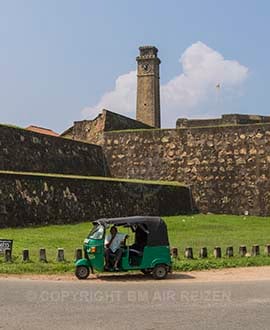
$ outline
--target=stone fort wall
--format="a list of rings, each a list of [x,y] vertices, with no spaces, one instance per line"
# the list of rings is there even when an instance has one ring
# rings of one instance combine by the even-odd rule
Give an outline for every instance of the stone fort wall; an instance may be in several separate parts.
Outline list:
[[[61,134],[60,136],[79,141],[87,141],[96,144],[101,144],[103,137],[103,133],[107,131],[112,131],[130,129],[142,129],[153,128],[141,122],[127,117],[104,109],[95,119],[89,120],[75,121],[73,126]]]
[[[111,132],[103,132],[100,146],[74,141],[68,139],[52,137],[15,128],[0,125],[0,171],[32,172],[70,174],[98,176],[110,176],[122,178],[179,181],[190,185],[194,199],[194,204],[189,197],[189,210],[198,208],[202,212],[237,214],[270,215],[270,123],[263,123],[258,124],[199,127],[190,127],[174,129],[142,129]],[[102,184],[98,182],[91,193],[100,193],[100,204],[113,183]],[[109,195],[113,204],[108,204],[114,209],[122,197],[125,203],[123,195],[116,189],[115,196]],[[124,214],[131,215],[127,210],[134,210],[133,205],[141,202],[135,193],[133,201],[128,202]],[[62,190],[59,196],[63,196],[65,189],[65,179],[58,178],[58,183]],[[58,214],[58,204],[51,200],[52,213]],[[187,198],[176,194],[169,197],[178,203],[180,199]],[[1,183],[0,194],[9,183],[6,178]],[[84,196],[90,191],[82,184],[80,193]],[[147,209],[147,203],[151,203],[149,198],[140,210]],[[39,191],[38,185],[30,187],[33,191]],[[18,200],[13,205],[15,209],[22,202]],[[33,214],[41,214],[32,205]],[[183,206],[183,211],[188,209],[179,203],[178,213]],[[166,204],[171,214],[175,214],[173,209]],[[110,216],[117,215],[117,211],[113,211]],[[80,221],[85,220],[80,212]],[[75,221],[75,212],[71,218]],[[1,194],[0,209],[3,198]],[[103,190],[99,191],[99,183]],[[57,216],[56,221],[63,218]],[[102,215],[101,211],[96,213]]]
[[[150,130],[114,132],[108,132],[104,134],[104,149],[106,157],[112,176],[118,177],[160,180],[174,180],[186,183],[191,186],[196,206],[203,212],[237,214],[270,215],[270,124],[239,125],[218,127],[190,128],[159,130]]]
[[[92,144],[73,141],[67,139],[40,134],[17,128],[0,125],[0,170],[13,171],[52,173],[74,174],[100,176],[106,176],[108,172],[103,152],[101,147]]]
[[[105,217],[113,217],[139,215],[177,215],[190,212],[190,195],[188,187],[177,185],[164,185],[135,182],[127,182],[119,180],[114,181],[107,178],[103,179],[97,179],[82,177],[62,176],[35,174],[8,173],[0,172],[0,228],[36,225],[57,224],[76,223],[84,221],[90,221]]]
[[[110,175],[102,148],[96,145],[35,133],[22,129],[0,125],[0,227],[11,227],[37,225],[73,223],[85,221],[91,221],[103,217],[110,217],[140,215],[174,215],[191,212],[192,201],[189,188],[178,184],[155,184],[144,182],[128,182],[121,180],[113,180],[107,177]]]
[[[268,116],[253,115],[239,114],[225,114],[220,117],[221,118],[201,119],[195,119],[179,118],[176,123],[176,128],[202,127],[211,126],[237,125],[257,124],[262,123],[270,123],[270,117]]]

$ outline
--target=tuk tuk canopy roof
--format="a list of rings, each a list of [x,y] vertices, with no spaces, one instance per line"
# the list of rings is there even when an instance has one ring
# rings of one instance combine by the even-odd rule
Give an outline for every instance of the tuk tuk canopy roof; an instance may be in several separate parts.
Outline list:
[[[140,224],[145,226],[148,232],[147,245],[150,246],[168,246],[169,242],[167,230],[167,227],[164,221],[160,217],[144,216],[134,216],[132,217],[110,218],[99,219],[93,222],[95,224],[111,225],[120,226],[126,226],[138,225]]]

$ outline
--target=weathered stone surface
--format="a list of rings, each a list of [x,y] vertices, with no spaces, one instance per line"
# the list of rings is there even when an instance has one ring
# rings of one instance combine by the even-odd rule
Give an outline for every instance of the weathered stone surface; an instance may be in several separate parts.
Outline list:
[[[23,262],[27,262],[30,261],[29,252],[29,250],[28,249],[24,249],[22,252],[22,260]]]
[[[241,257],[245,257],[247,253],[247,247],[243,245],[242,244],[239,248],[239,254]]]
[[[199,253],[199,257],[202,258],[207,258],[208,254],[208,252],[207,247],[204,247],[200,249]]]
[[[158,49],[154,47],[150,46],[139,47],[140,55],[136,58],[137,62],[137,94],[136,117],[137,120],[153,127],[160,128],[160,103],[159,68],[160,61],[157,55]]]
[[[171,250],[171,256],[174,258],[178,258],[178,248],[176,247],[172,247]]]
[[[222,254],[221,247],[216,247],[215,246],[214,251],[213,253],[215,258],[221,258],[222,256]]]
[[[134,183],[119,181],[97,180],[49,176],[35,175],[7,174],[0,173],[0,227],[10,227],[36,225],[71,223],[94,220],[104,217],[112,217],[138,215],[175,215],[183,213],[191,212],[191,204],[189,189],[185,186],[180,186]]]
[[[11,249],[5,249],[4,252],[4,258],[5,262],[11,262],[12,260],[12,254]]]
[[[39,253],[39,260],[42,262],[47,262],[46,249],[44,248],[40,248]]]
[[[75,121],[74,125],[61,134],[62,137],[68,138],[74,140],[86,142],[96,144],[102,144],[103,140],[103,133],[107,131],[114,131],[119,130],[132,129],[151,128],[151,127],[141,122],[113,112],[103,109],[101,113],[97,117],[92,120]]]
[[[58,248],[57,253],[57,258],[56,258],[58,262],[63,262],[65,260],[64,253],[64,249],[62,248]]]
[[[266,244],[265,247],[265,254],[268,256],[270,256],[270,244]]]
[[[233,246],[230,246],[226,248],[226,256],[231,257],[233,257],[234,253],[233,252]]]
[[[82,259],[83,257],[83,253],[81,248],[77,248],[75,251],[75,259],[76,261]]]
[[[252,256],[256,256],[260,255],[260,246],[258,245],[253,245],[252,248],[251,254]]]
[[[248,124],[269,123],[270,121],[270,117],[268,116],[251,115],[239,114],[224,114],[221,118],[207,119],[195,119],[179,118],[176,123],[176,127],[179,128],[186,128],[199,127],[220,126],[227,125]],[[241,133],[240,137],[241,139],[245,139],[245,135]]]
[[[0,170],[15,171],[55,173],[102,176],[111,174],[116,177],[162,180],[173,180],[185,183],[190,186],[194,197],[194,206],[203,212],[263,215],[270,215],[270,124],[256,125],[178,129],[174,130],[144,130],[104,133],[104,131],[117,127],[116,123],[119,118],[106,112],[107,121],[97,125],[102,131],[102,139],[98,141],[103,144],[106,157],[104,157],[101,147],[60,138],[56,138],[6,126],[0,126]],[[18,179],[15,186],[20,193],[21,198],[28,203],[39,206],[44,201],[38,189],[33,189],[30,196],[21,188],[22,184]],[[76,201],[77,195],[72,195],[72,191],[63,188],[63,198]],[[0,218],[6,219],[7,204],[0,202]],[[124,118],[120,128],[141,124],[133,120],[129,122]],[[44,185],[44,194],[50,194],[51,188],[45,180]],[[16,191],[11,191],[8,199],[16,201]],[[7,188],[0,186],[0,200],[3,196],[2,191]],[[257,120],[239,116],[240,120]],[[111,122],[111,127],[103,128]],[[105,164],[109,164],[110,172]],[[87,130],[87,124],[82,129]],[[9,210],[13,207],[9,203]],[[232,116],[230,120],[237,118]],[[258,120],[268,120],[264,118]]]
[[[193,259],[193,251],[192,247],[187,247],[185,250],[184,254],[187,259]]]
[[[0,125],[0,170],[13,171],[35,172],[54,173],[75,174],[99,176],[105,176],[108,172],[101,147],[58,137],[54,137],[36,133],[21,129]]]
[[[196,205],[201,212],[238,214],[263,215],[270,215],[270,133],[270,123],[265,123],[261,126],[256,125],[194,128],[170,130],[147,130],[130,132],[106,133],[104,137],[104,149],[109,167],[113,176],[120,177],[161,180],[174,180],[185,183],[191,186]],[[117,139],[122,141],[118,146],[108,149],[107,140]],[[117,163],[114,157],[119,154],[124,154],[125,158],[121,159],[121,163]],[[149,141],[149,146],[138,143],[140,138]],[[144,163],[138,162],[142,154],[144,159]],[[240,116],[241,121],[246,119]],[[127,146],[126,141],[130,141]]]

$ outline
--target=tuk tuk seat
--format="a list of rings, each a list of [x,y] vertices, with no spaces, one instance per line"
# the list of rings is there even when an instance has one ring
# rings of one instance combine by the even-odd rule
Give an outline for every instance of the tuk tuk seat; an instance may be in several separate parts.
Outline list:
[[[130,254],[132,255],[143,256],[143,251],[140,251],[133,248],[129,249]]]

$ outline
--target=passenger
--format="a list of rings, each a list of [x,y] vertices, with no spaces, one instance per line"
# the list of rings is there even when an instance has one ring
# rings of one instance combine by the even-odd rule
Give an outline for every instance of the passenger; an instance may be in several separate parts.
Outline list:
[[[148,234],[146,230],[141,226],[137,226],[135,233],[135,241],[131,248],[138,251],[143,251],[145,246],[147,242],[147,234]]]
[[[110,234],[105,238],[105,265],[104,270],[109,270],[110,262],[110,258],[115,256],[114,266],[113,264],[113,269],[117,271],[119,270],[119,263],[121,259],[123,253],[123,249],[121,248],[121,244],[125,244],[126,238],[127,240],[127,235],[125,234],[118,233],[117,227],[113,226],[110,230]]]

